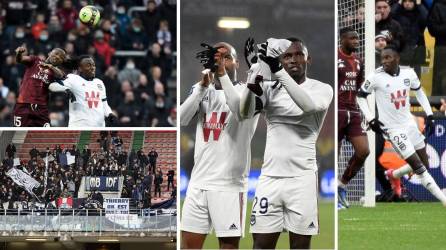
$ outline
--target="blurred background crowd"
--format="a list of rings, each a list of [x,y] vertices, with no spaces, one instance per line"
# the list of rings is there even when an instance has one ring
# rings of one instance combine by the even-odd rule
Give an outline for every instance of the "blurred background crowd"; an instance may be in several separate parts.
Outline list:
[[[0,7],[0,81],[0,126],[12,126],[12,113],[25,67],[15,62],[15,49],[24,44],[30,54],[45,58],[50,50],[57,47],[63,48],[70,56],[91,55],[96,62],[96,77],[102,80],[106,87],[108,103],[119,119],[118,126],[175,126],[176,120],[176,0],[96,0],[92,1],[52,0],[21,1],[9,0],[0,0]],[[49,105],[51,126],[66,126],[68,122],[68,104],[64,94],[54,93],[50,97]],[[101,12],[101,22],[95,27],[88,27],[78,21],[78,11],[85,5],[95,5]]]

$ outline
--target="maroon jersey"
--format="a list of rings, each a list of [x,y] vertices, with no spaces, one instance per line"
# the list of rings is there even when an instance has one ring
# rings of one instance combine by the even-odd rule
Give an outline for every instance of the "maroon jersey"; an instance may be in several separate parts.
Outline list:
[[[356,103],[356,99],[357,91],[361,85],[364,80],[364,65],[361,59],[357,55],[353,53],[349,56],[345,54],[339,49],[338,52],[338,109],[349,110],[359,110]]]
[[[50,83],[54,81],[54,74],[51,70],[40,67],[39,64],[42,60],[36,56],[31,56],[31,61],[26,66],[26,70],[23,78],[20,85],[19,94],[17,101],[17,103],[25,103],[43,105],[48,105],[48,94],[49,92],[48,87]]]

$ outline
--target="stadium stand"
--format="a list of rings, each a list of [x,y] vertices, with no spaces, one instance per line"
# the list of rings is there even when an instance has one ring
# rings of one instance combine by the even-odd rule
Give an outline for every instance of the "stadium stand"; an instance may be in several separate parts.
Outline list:
[[[29,54],[45,57],[50,50],[57,47],[65,49],[71,57],[86,54],[93,56],[96,64],[96,77],[104,81],[106,87],[108,103],[119,119],[118,126],[175,126],[176,110],[176,1],[160,1],[146,0],[124,1],[113,0],[101,1],[44,0],[34,1],[12,1],[0,1],[0,61],[3,67],[0,71],[0,126],[12,126],[12,114],[21,80],[24,72],[24,66],[15,62],[15,49],[24,44],[27,48]],[[52,93],[49,102],[51,126],[66,126],[68,121],[68,104],[64,95],[60,93]],[[77,17],[79,9],[88,4],[93,4],[101,10],[101,22],[94,28],[90,28],[80,23]]]
[[[167,188],[169,170],[176,169],[176,131],[66,131],[57,131],[0,131],[0,157],[2,161],[0,169],[0,240],[4,249],[45,249],[51,245],[61,244],[68,249],[78,249],[83,246],[87,249],[97,249],[97,242],[108,242],[100,249],[137,249],[142,248],[175,249],[176,235],[176,175],[173,176],[173,187]],[[155,149],[158,154],[156,175],[151,173],[148,153]],[[15,242],[20,241],[27,242],[30,238],[48,242],[43,245],[36,243],[32,246],[24,243],[18,248]],[[159,186],[160,195],[156,194],[156,183],[159,175],[162,180]],[[17,150],[11,150],[13,144]]]

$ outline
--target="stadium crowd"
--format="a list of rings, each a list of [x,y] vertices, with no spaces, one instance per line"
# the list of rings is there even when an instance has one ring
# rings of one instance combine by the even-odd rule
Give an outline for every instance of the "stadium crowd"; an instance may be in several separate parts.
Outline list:
[[[12,114],[21,80],[24,72],[24,66],[15,62],[15,48],[25,44],[29,54],[45,58],[51,49],[58,47],[64,49],[70,57],[87,54],[93,56],[96,66],[96,76],[104,82],[106,88],[108,103],[119,119],[118,126],[176,126],[176,101],[173,95],[175,91],[168,91],[168,81],[174,81],[173,72],[175,67],[176,41],[176,5],[166,0],[101,0],[95,1],[47,0],[29,1],[15,0],[5,1],[1,0],[0,5],[0,60],[2,67],[0,71],[0,126],[12,126]],[[68,122],[68,105],[64,94],[52,93],[49,103],[51,126],[66,126]],[[101,11],[101,20],[97,27],[92,28],[79,23],[78,12],[82,7],[93,2]],[[138,6],[144,10],[134,9]]]
[[[437,96],[446,96],[446,54],[446,34],[445,30],[446,22],[442,16],[446,11],[446,0],[375,0],[375,42],[376,54],[379,55],[380,50],[387,45],[391,44],[397,47],[401,52],[401,64],[413,67],[418,75],[421,76],[421,67],[429,65],[427,59],[433,56],[426,53],[426,43],[425,30],[435,39],[432,90],[432,95]],[[355,27],[359,32],[363,41],[364,17],[364,9],[362,6],[355,9],[349,9],[350,13],[346,15],[343,21],[346,25],[356,23]]]
[[[104,132],[98,142],[101,146],[98,151],[92,151],[86,144],[82,151],[74,145],[55,145],[52,149],[48,147],[43,152],[35,148],[30,150],[28,159],[20,159],[20,165],[14,167],[23,171],[42,184],[33,191],[36,197],[29,193],[22,187],[18,185],[6,174],[13,165],[15,154],[8,151],[0,167],[0,209],[14,208],[15,201],[29,205],[38,200],[48,206],[57,202],[58,198],[78,198],[81,181],[83,176],[105,176],[109,177],[122,176],[124,180],[121,198],[130,198],[137,208],[150,208],[152,197],[165,197],[170,195],[174,197],[176,192],[176,186],[173,182],[175,172],[171,168],[165,175],[159,166],[154,174],[148,156],[141,149],[137,151],[133,150],[129,153],[122,149],[122,139],[116,134]],[[49,156],[48,170],[46,189],[46,194],[44,194],[45,158]],[[59,157],[68,153],[75,157],[75,163],[68,165],[65,157]],[[168,183],[167,189],[161,191],[161,185],[166,179]],[[168,188],[171,183],[172,189]]]

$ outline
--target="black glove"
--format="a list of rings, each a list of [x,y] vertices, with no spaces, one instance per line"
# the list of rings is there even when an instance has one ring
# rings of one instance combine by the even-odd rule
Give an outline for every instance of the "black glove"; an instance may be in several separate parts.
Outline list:
[[[75,102],[76,101],[76,97],[75,96],[71,91],[70,89],[66,89],[65,92],[68,98],[71,102]]]
[[[201,43],[201,46],[205,48],[205,50],[201,51],[196,54],[196,58],[200,60],[200,62],[203,66],[206,69],[210,69],[212,73],[216,71],[218,67],[216,64],[215,59],[215,55],[220,47],[216,48],[212,47],[212,46],[205,43]]]
[[[383,126],[383,125],[384,124],[377,119],[375,118],[371,120],[368,124],[370,129],[374,131],[376,133],[383,134],[384,132],[384,130],[380,127]]]
[[[267,56],[267,50],[268,42],[264,43],[263,42],[260,46],[259,53],[260,53],[259,58],[267,64],[268,64],[272,73],[275,73],[281,70],[282,69],[282,65],[281,65],[278,57],[275,58],[270,56]]]
[[[435,123],[434,125],[433,115],[430,115],[425,118],[425,132],[427,136],[428,137],[432,135],[434,133],[435,129]]]
[[[114,114],[110,113],[105,119],[106,127],[115,127],[117,124],[117,118]]]
[[[263,94],[263,90],[260,84],[263,81],[263,77],[261,75],[257,75],[255,78],[255,83],[251,84],[249,83],[247,84],[247,88],[251,90],[252,92],[258,96],[262,96]]]
[[[246,41],[245,43],[244,52],[245,59],[248,66],[248,68],[250,68],[252,64],[257,63],[258,59],[257,55],[256,46],[253,44],[255,43],[253,38],[249,37]]]

